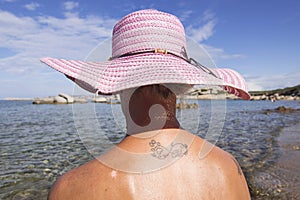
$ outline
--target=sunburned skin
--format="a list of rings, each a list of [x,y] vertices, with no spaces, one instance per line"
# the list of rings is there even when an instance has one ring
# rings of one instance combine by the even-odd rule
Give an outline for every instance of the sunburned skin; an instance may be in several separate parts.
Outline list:
[[[136,199],[140,200],[157,199],[196,199],[216,199],[245,200],[250,199],[248,188],[243,174],[238,164],[230,154],[222,150],[217,147],[213,147],[209,153],[204,157],[200,158],[199,153],[200,148],[205,141],[200,138],[196,137],[193,142],[184,154],[173,163],[160,169],[157,169],[147,173],[129,173],[116,169],[112,169],[102,163],[96,159],[82,166],[72,170],[59,179],[53,188],[49,198],[50,200],[55,199],[71,200],[82,199],[100,200],[101,199]],[[149,143],[153,139],[143,139],[144,142],[140,145],[135,145],[136,138],[131,136],[126,139],[122,145],[127,151],[141,152],[145,151],[152,152]],[[169,143],[165,142],[169,138],[173,138],[174,129],[166,129],[163,133],[155,138],[156,142],[160,141],[161,146],[168,149]],[[190,135],[187,131],[179,130],[180,134],[185,134],[188,138]],[[135,165],[131,160],[128,166]],[[152,157],[158,160],[162,160],[156,157]],[[110,157],[116,156],[111,153]],[[143,163],[147,165],[152,163]]]
[[[143,87],[143,89],[132,95],[131,99],[124,99],[121,95],[122,108],[125,114],[128,129],[127,135],[121,142],[98,158],[68,172],[59,179],[53,187],[49,195],[49,200],[79,200],[84,199],[95,200],[108,199],[112,200],[127,199],[147,200],[151,199],[158,200],[165,199],[180,200],[184,199],[195,200],[203,199],[208,200],[218,199],[243,200],[249,200],[250,196],[247,184],[245,178],[239,165],[232,155],[219,148],[199,137],[192,134],[185,130],[181,129],[179,123],[176,118],[176,96],[173,94],[166,100],[153,93],[153,91]],[[165,127],[156,127],[162,125],[159,123],[151,122],[151,120],[162,120],[159,118],[151,118],[147,120],[142,120],[149,118],[148,112],[153,104],[159,104],[166,109]],[[147,129],[141,132],[136,133],[135,122],[141,127],[145,126]],[[129,110],[124,110],[129,101],[134,105],[139,106],[129,106]],[[130,112],[136,113],[131,118]],[[148,124],[153,124],[153,127],[149,127]]]
[[[238,173],[241,177],[242,174],[242,171],[237,161],[235,161],[237,160],[232,157],[232,159],[236,165],[238,172]]]

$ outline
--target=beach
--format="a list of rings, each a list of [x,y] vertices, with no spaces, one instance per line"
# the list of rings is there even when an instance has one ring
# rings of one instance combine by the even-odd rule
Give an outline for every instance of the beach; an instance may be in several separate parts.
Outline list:
[[[300,123],[289,127],[285,127],[280,135],[279,139],[278,139],[281,150],[281,154],[279,158],[274,167],[274,171],[277,176],[281,178],[282,182],[282,188],[280,188],[282,194],[281,197],[285,197],[287,199],[300,199]]]
[[[280,132],[278,139],[277,137],[278,147],[278,154],[275,160],[271,161],[267,167],[262,170],[258,170],[254,175],[255,188],[252,188],[252,199],[259,200],[271,199],[294,200],[300,199],[300,149],[299,151],[300,143],[300,123],[296,123],[288,127],[283,128]]]

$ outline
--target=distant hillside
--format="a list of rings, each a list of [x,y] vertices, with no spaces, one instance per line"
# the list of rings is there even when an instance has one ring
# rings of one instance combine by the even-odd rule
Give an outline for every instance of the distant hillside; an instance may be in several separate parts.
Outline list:
[[[284,89],[279,89],[263,91],[250,91],[249,93],[254,96],[261,95],[273,95],[277,93],[277,94],[285,96],[298,96],[299,98],[300,94],[300,85],[296,85],[298,86],[283,88]]]

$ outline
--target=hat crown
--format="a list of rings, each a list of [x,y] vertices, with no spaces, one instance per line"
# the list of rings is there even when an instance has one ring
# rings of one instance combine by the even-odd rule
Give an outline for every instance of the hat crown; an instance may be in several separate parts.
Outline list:
[[[185,57],[186,40],[185,35],[184,27],[180,21],[176,16],[166,13],[155,10],[143,10],[134,12],[126,16],[116,23],[113,30],[112,43],[112,56],[117,57],[125,54],[150,50],[158,49],[162,49],[176,54],[180,56]]]

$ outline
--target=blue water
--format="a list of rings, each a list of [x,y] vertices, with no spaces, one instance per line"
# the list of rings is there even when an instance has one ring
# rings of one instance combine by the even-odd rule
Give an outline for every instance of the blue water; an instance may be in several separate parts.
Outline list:
[[[71,105],[34,105],[29,101],[0,101],[0,199],[46,199],[49,190],[56,178],[67,171],[92,159],[95,154],[99,154],[124,137],[124,119],[121,114],[120,105],[96,104],[91,103]],[[201,108],[177,111],[183,127],[202,137],[212,141],[217,145],[233,154],[238,160],[246,176],[250,188],[255,188],[254,176],[259,171],[266,171],[276,160],[280,154],[277,142],[278,137],[282,128],[298,122],[300,118],[299,113],[288,113],[284,114],[275,112],[267,113],[263,111],[267,109],[273,109],[280,106],[299,108],[300,103],[296,101],[278,101],[274,103],[267,101],[250,101],[230,100],[226,101],[226,117],[224,121],[215,116],[223,116],[223,112],[218,114],[213,108],[222,107],[224,102],[220,104],[207,100],[198,101]],[[211,136],[206,132],[212,127],[210,123],[212,118],[214,123],[220,119],[224,125],[221,130],[221,134]],[[95,143],[95,137],[99,141],[104,136],[109,139],[109,143]]]

